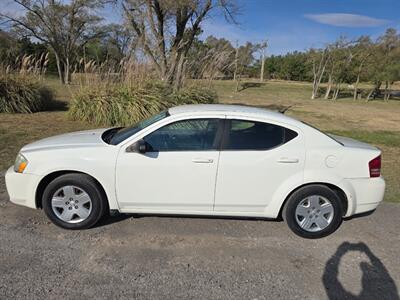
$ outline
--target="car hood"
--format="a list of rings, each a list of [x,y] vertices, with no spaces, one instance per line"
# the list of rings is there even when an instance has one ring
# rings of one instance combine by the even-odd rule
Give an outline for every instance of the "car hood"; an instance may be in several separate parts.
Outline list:
[[[89,147],[93,146],[108,145],[102,140],[101,135],[108,129],[96,129],[92,130],[80,131],[49,137],[29,144],[23,147],[20,151],[24,152],[61,148],[65,149],[66,148]]]
[[[331,136],[331,137],[343,145],[343,146],[353,148],[359,148],[366,149],[377,150],[377,148],[369,144],[362,142],[356,140],[351,138],[341,136],[330,134],[328,135]]]

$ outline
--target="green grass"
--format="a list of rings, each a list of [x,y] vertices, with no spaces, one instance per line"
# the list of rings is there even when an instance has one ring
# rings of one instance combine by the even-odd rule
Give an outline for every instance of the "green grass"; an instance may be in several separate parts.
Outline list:
[[[94,126],[83,122],[71,121],[67,119],[65,112],[59,111],[55,111],[51,112],[43,112],[31,114],[10,114],[0,113],[0,171],[4,170],[14,163],[15,158],[19,150],[26,144],[49,136],[85,129],[94,128]]]
[[[357,139],[374,145],[382,149],[382,172],[387,184],[385,201],[400,202],[400,101],[390,101],[385,103],[381,101],[374,101],[367,103],[350,99],[341,99],[335,102],[327,100],[310,100],[311,86],[306,83],[270,82],[250,87],[235,93],[235,84],[230,81],[214,81],[213,86],[217,91],[220,103],[234,103],[266,107],[271,109],[293,106],[287,114],[329,132]],[[96,127],[86,122],[69,120],[65,111],[54,111],[29,114],[10,114],[0,113],[0,171],[13,164],[16,154],[23,145],[48,136]],[[51,78],[45,83],[54,90],[57,99],[65,102],[68,107],[71,95],[79,89],[78,85],[61,86],[55,78]]]
[[[372,131],[358,130],[360,131],[354,130],[350,131],[346,130],[332,130],[328,132],[330,133],[348,137],[368,143],[378,146],[381,145],[400,148],[400,133],[392,131]]]

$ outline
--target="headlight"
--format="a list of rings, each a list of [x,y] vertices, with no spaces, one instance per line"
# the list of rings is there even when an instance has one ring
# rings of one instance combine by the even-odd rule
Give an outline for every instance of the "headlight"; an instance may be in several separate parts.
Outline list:
[[[18,173],[23,173],[23,172],[28,164],[28,161],[20,152],[17,156],[14,166],[14,171]]]

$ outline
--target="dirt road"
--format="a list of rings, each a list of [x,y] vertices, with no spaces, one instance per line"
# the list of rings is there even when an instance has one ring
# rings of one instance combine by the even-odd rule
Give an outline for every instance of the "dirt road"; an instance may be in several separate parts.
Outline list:
[[[84,231],[65,231],[49,223],[42,212],[17,206],[9,202],[4,185],[4,177],[0,176],[0,299],[32,298],[107,299],[113,298],[170,299],[175,298],[216,299],[344,299],[399,299],[400,275],[400,205],[384,203],[373,215],[344,222],[341,228],[332,236],[319,240],[307,240],[296,237],[287,228],[285,223],[258,220],[217,219],[143,216],[123,216],[110,218],[96,228]]]

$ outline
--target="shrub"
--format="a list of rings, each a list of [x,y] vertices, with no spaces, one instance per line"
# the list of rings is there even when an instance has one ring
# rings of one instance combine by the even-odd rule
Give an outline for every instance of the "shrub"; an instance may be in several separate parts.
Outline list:
[[[193,87],[185,89],[174,93],[170,87],[161,83],[153,83],[140,87],[136,87],[124,85],[100,85],[96,87],[90,86],[83,87],[78,93],[74,95],[69,112],[70,119],[81,120],[98,125],[113,126],[127,126],[138,122],[172,106],[183,104],[204,103],[215,103],[217,98],[215,92],[205,88]]]
[[[6,75],[0,75],[0,112],[11,113],[32,113],[47,109],[50,105],[53,99],[53,95],[52,92],[37,80],[30,76],[12,75],[8,74]]]
[[[184,89],[180,90],[172,95],[173,100],[177,105],[186,104],[211,104],[217,102],[217,93],[213,90],[208,88],[202,87],[198,87],[194,86]]]

